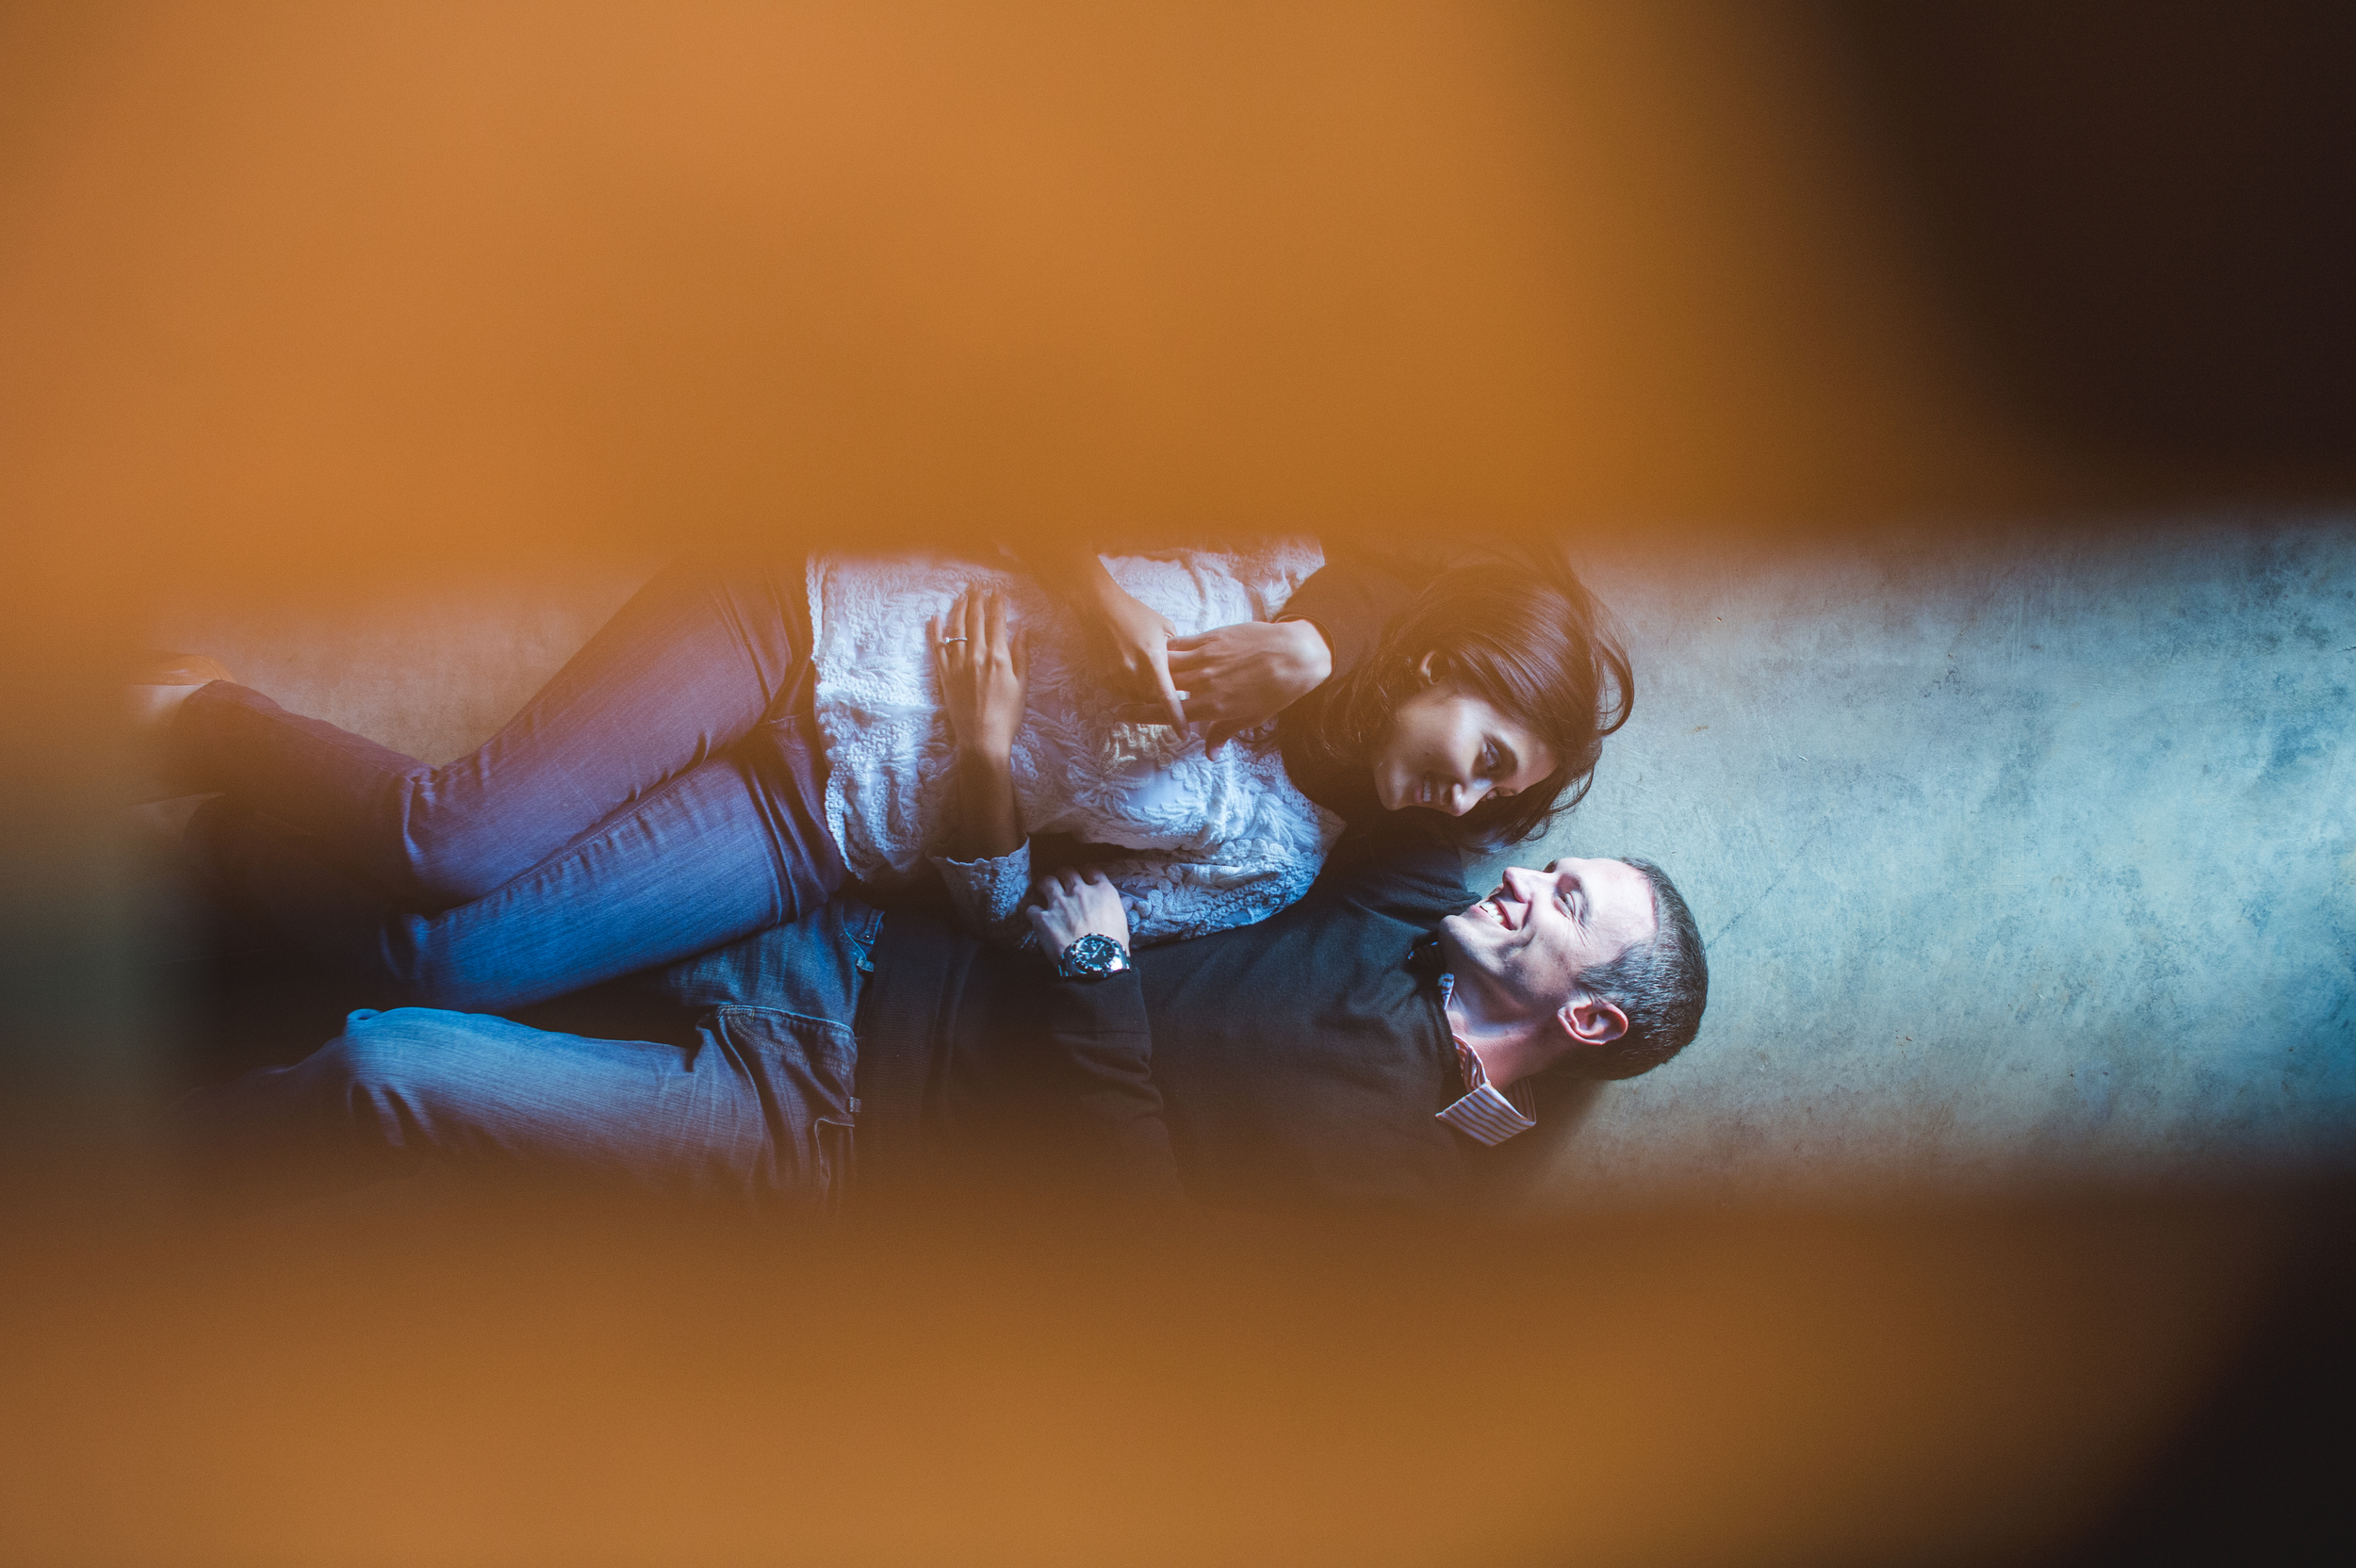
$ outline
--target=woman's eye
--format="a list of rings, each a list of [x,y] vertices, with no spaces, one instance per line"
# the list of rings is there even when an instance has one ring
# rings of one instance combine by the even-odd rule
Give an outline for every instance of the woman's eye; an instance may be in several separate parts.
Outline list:
[[[1483,775],[1494,776],[1498,770],[1498,753],[1494,742],[1484,744],[1479,763]]]

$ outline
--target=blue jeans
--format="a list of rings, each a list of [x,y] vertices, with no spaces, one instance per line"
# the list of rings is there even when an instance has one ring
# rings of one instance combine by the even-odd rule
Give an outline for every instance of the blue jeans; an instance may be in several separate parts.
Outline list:
[[[224,792],[192,818],[188,841],[202,869],[236,909],[343,972],[364,1000],[477,1008],[519,1006],[701,951],[821,908],[845,874],[824,818],[823,745],[809,710],[810,641],[800,562],[739,575],[680,565],[652,580],[492,741],[469,757],[436,769],[319,721],[288,713],[258,693],[223,681],[203,687],[183,706],[172,738],[187,786]]]
[[[180,1128],[205,1165],[343,1186],[404,1173],[431,1155],[462,1165],[614,1180],[649,1192],[718,1200],[760,1213],[833,1214],[853,1174],[857,1045],[853,1023],[882,914],[846,896],[792,925],[776,927],[653,977],[667,1000],[705,1010],[690,1047],[538,1031],[497,1017],[417,1007],[352,1012],[342,1034],[295,1066],[261,1070],[183,1100]]]

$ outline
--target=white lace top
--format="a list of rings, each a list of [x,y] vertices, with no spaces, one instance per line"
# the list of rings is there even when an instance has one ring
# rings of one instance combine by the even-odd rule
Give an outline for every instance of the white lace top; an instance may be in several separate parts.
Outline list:
[[[1020,911],[1032,883],[1029,843],[1006,858],[961,863],[945,858],[955,809],[954,744],[941,707],[926,623],[975,581],[1000,587],[1029,633],[1027,711],[1011,756],[1015,792],[1024,828],[1134,851],[1104,866],[1122,891],[1135,944],[1150,944],[1255,923],[1300,898],[1314,879],[1343,824],[1295,789],[1273,747],[1232,744],[1206,758],[1200,731],[1115,722],[1116,698],[1091,668],[1077,618],[1023,573],[929,556],[813,556],[807,570],[816,663],[815,712],[827,744],[826,822],[853,874],[882,887],[905,882],[932,858],[970,927],[995,940],[1017,945],[1030,931]],[[1324,558],[1316,541],[1293,538],[1235,554],[1191,550],[1104,559],[1115,582],[1186,633],[1274,615]]]

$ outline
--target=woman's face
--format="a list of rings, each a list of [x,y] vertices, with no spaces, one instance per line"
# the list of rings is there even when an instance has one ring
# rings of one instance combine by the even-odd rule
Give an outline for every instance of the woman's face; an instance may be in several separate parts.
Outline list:
[[[1527,727],[1506,716],[1483,698],[1442,681],[1422,689],[1395,709],[1390,734],[1373,757],[1373,784],[1384,809],[1428,808],[1461,817],[1486,797],[1509,795],[1540,784],[1556,769],[1556,757]]]

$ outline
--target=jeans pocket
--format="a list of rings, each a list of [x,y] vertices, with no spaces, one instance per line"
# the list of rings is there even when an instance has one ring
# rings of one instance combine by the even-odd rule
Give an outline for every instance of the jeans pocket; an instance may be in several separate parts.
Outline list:
[[[856,1128],[851,1122],[821,1116],[813,1125],[814,1159],[819,1178],[819,1214],[828,1224],[842,1221],[857,1169]]]

